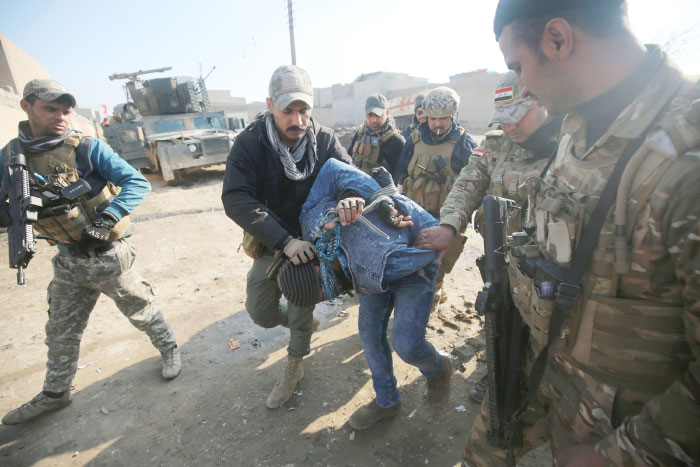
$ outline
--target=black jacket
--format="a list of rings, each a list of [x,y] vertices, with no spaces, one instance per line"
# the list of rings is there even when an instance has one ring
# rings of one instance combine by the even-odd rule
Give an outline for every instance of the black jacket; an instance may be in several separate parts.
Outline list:
[[[395,134],[384,143],[381,144],[378,159],[379,165],[383,165],[393,176],[395,171],[402,151],[405,143],[405,138],[400,134]],[[353,157],[352,150],[361,131],[355,133],[348,149],[348,154]]]
[[[286,177],[283,166],[278,156],[273,150],[266,134],[264,119],[257,119],[244,132],[237,136],[228,158],[222,193],[222,200],[226,214],[241,227],[271,249],[277,247],[289,235],[301,238],[299,218],[300,210],[322,165],[331,157],[351,164],[351,160],[335,135],[332,129],[314,123],[317,145],[318,161],[311,176],[301,181],[292,181]]]

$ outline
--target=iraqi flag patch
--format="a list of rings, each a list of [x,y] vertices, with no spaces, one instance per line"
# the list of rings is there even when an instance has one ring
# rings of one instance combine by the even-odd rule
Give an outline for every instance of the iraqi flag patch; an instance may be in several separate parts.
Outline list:
[[[483,156],[485,154],[485,150],[481,148],[477,148],[475,149],[474,149],[471,155],[471,156],[479,158]]]
[[[495,103],[502,103],[509,102],[513,101],[514,93],[514,86],[502,88],[496,90],[494,100]]]

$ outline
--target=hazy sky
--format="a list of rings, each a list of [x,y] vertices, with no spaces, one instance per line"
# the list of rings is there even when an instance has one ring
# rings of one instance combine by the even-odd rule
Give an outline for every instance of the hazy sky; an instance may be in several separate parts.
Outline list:
[[[233,96],[244,96],[249,101],[265,99],[270,75],[278,65],[291,62],[286,0],[204,0],[194,1],[72,0],[61,2],[46,0],[0,0],[0,31],[43,65],[54,79],[61,81],[76,95],[79,106],[100,109],[106,103],[110,112],[115,104],[125,101],[122,81],[108,81],[110,74],[171,66],[173,70],[164,74],[144,75],[152,78],[173,75],[199,76],[200,63],[205,74],[216,65],[207,82],[208,89],[229,89]],[[497,0],[456,0],[439,2],[422,0],[294,0],[294,23],[297,63],[309,72],[315,88],[350,82],[361,74],[379,71],[401,72],[427,78],[432,82],[447,82],[452,75],[481,68],[505,72],[505,67],[492,31],[493,16]],[[664,42],[676,32],[694,30],[683,35],[685,43],[676,60],[687,73],[700,74],[700,0],[629,0],[630,23],[643,42]]]

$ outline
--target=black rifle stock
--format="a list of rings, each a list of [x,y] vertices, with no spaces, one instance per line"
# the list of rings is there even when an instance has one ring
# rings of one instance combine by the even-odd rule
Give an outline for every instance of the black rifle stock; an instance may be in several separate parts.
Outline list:
[[[9,267],[17,269],[17,283],[24,286],[24,269],[29,263],[36,251],[36,242],[32,228],[32,223],[38,219],[38,209],[43,205],[39,198],[30,195],[30,188],[29,173],[27,169],[25,156],[19,143],[16,139],[10,146],[10,153],[5,155],[5,180],[7,185],[2,188],[7,195],[9,203],[11,222],[8,227]]]
[[[516,465],[512,447],[522,444],[522,430],[518,415],[520,404],[521,387],[520,374],[520,356],[523,346],[525,329],[520,315],[512,300],[508,277],[508,262],[506,258],[506,244],[505,239],[506,215],[509,209],[515,207],[514,201],[494,196],[485,196],[482,207],[483,215],[484,255],[482,273],[484,280],[484,287],[477,297],[476,310],[485,317],[485,333],[488,376],[488,399],[489,425],[486,439],[490,445],[507,451],[507,465]]]

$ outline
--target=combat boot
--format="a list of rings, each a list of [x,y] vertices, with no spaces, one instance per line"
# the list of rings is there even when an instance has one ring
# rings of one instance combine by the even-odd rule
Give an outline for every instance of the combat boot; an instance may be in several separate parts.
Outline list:
[[[428,403],[438,409],[444,408],[448,404],[450,393],[450,385],[452,373],[452,368],[450,359],[446,356],[442,356],[445,363],[445,369],[437,378],[427,379],[427,388],[426,399]]]
[[[375,399],[370,403],[362,407],[352,414],[347,423],[355,430],[363,430],[369,428],[382,420],[395,417],[399,413],[401,405],[400,401],[394,406],[387,408],[383,408],[377,404]]]
[[[178,347],[174,347],[174,348],[161,352],[163,358],[162,365],[162,376],[165,380],[169,380],[173,379],[178,376],[181,370],[181,359],[180,350]]]
[[[487,376],[489,375],[484,375],[469,391],[469,396],[471,400],[480,404],[484,400],[487,390]]]
[[[46,395],[42,391],[29,402],[3,416],[2,423],[5,425],[14,425],[23,423],[33,419],[45,413],[63,408],[72,402],[69,391],[66,391],[61,398],[52,398]]]
[[[279,408],[282,405],[291,397],[298,382],[303,378],[304,374],[302,363],[303,357],[294,357],[291,355],[287,355],[287,360],[283,370],[267,399],[266,404],[268,408],[273,409]]]

